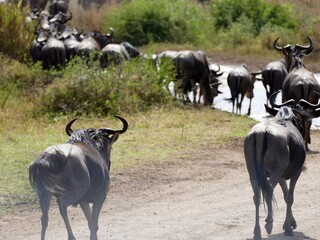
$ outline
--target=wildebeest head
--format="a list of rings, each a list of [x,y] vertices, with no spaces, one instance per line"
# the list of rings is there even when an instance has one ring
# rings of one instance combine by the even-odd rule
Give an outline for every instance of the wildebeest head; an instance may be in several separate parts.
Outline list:
[[[299,100],[298,104],[293,98],[281,104],[276,103],[276,95],[282,91],[278,90],[271,95],[269,99],[270,105],[271,103],[272,108],[271,108],[265,104],[265,109],[270,115],[279,117],[281,119],[286,119],[284,120],[290,119],[299,130],[304,137],[307,129],[305,127],[305,122],[312,119],[312,118],[316,118],[320,116],[320,102],[316,104],[313,104],[303,99]]]
[[[306,45],[296,44],[295,47],[291,47],[290,43],[284,46],[279,46],[277,43],[280,37],[279,37],[275,40],[273,45],[275,49],[282,52],[285,57],[287,64],[287,70],[289,70],[292,63],[294,57],[303,58],[301,57],[309,55],[312,52],[313,48],[313,43],[310,37],[307,36],[308,42],[309,40],[309,45]]]
[[[97,130],[93,128],[85,129],[76,129],[74,132],[71,127],[72,125],[78,118],[76,118],[72,120],[67,124],[65,129],[66,133],[70,138],[69,137],[69,142],[80,141],[80,142],[87,141],[91,144],[95,144],[99,147],[105,145],[104,141],[108,140],[114,142],[118,139],[119,135],[127,131],[128,127],[128,123],[125,119],[121,117],[116,115],[115,117],[119,119],[123,124],[123,128],[119,130],[115,130],[108,128],[102,128]]]
[[[128,53],[129,53],[130,57],[130,58],[134,58],[140,56],[141,54],[139,50],[131,44],[128,42],[122,42],[121,45],[124,46]]]
[[[52,16],[60,12],[64,13],[66,14],[68,10],[68,2],[67,2],[63,0],[53,0],[49,7],[49,12],[51,16],[52,14]]]
[[[115,117],[119,119],[123,124],[123,128],[119,130],[114,130],[109,128],[93,129],[95,128],[81,129],[76,129],[74,132],[71,127],[73,123],[78,119],[76,118],[70,121],[66,126],[65,130],[68,136],[70,137],[68,142],[82,142],[90,145],[97,149],[108,161],[108,166],[110,170],[111,165],[110,156],[112,144],[118,139],[119,135],[127,131],[128,127],[128,123],[125,119],[121,117],[116,115]]]
[[[217,65],[218,66],[218,70],[210,69],[210,84],[211,90],[213,97],[216,97],[217,95],[222,93],[222,92],[218,90],[218,86],[222,84],[222,82],[217,78],[223,75],[223,72],[218,72],[220,71],[220,67],[221,66]]]

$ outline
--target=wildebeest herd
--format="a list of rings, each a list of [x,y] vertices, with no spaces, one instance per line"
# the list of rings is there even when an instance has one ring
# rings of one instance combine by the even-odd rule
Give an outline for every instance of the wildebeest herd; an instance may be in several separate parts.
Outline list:
[[[89,62],[90,58],[97,59],[99,57],[100,65],[103,69],[111,64],[119,64],[123,61],[129,60],[140,55],[139,50],[126,41],[118,44],[113,42],[114,32],[112,28],[110,28],[110,32],[106,34],[103,34],[95,30],[84,34],[83,32],[71,27],[67,24],[72,18],[72,14],[68,9],[68,5],[62,0],[53,0],[49,7],[48,11],[42,9],[37,7],[31,9],[29,16],[32,19],[38,22],[38,26],[35,32],[35,38],[30,47],[30,54],[33,62],[42,62],[43,69],[48,70],[52,68],[59,69],[64,68],[71,59],[76,56],[83,58],[85,62]]]
[[[320,106],[319,102],[320,86],[314,76],[301,61],[302,57],[309,55],[313,49],[313,41],[308,37],[309,45],[296,44],[293,48],[291,45],[278,46],[279,38],[275,39],[273,47],[284,55],[284,59],[270,62],[265,68],[257,72],[251,72],[245,64],[236,67],[228,74],[227,81],[230,91],[233,112],[241,113],[242,102],[245,96],[250,100],[248,115],[250,115],[255,80],[262,80],[268,100],[265,106],[266,111],[273,117],[265,122],[258,124],[251,129],[244,141],[244,154],[254,194],[254,203],[256,207],[256,223],[254,229],[254,240],[262,239],[259,221],[259,209],[262,196],[267,206],[268,213],[265,227],[268,234],[272,231],[273,224],[272,205],[273,191],[278,182],[282,189],[287,207],[287,214],[283,227],[285,235],[292,236],[297,225],[291,210],[295,185],[301,173],[311,139],[310,130],[312,119],[320,116]],[[38,193],[42,213],[41,222],[42,226],[41,239],[45,240],[45,233],[48,223],[48,212],[52,195],[57,198],[60,213],[65,223],[69,239],[75,239],[70,226],[67,214],[67,206],[80,204],[88,222],[91,240],[97,240],[98,222],[99,214],[109,188],[110,153],[112,144],[118,139],[119,135],[127,131],[128,123],[124,118],[116,116],[123,124],[121,131],[107,128],[95,129],[91,128],[72,130],[71,127],[76,118],[67,124],[66,129],[69,139],[67,143],[49,147],[29,166],[30,180],[31,184]],[[106,68],[110,64],[118,65],[135,57],[143,57],[139,50],[126,41],[116,45],[113,41],[114,30],[111,28],[109,33],[105,34],[95,31],[85,34],[69,27],[66,23],[73,17],[66,4],[61,0],[53,0],[48,12],[38,8],[31,9],[30,17],[37,20],[39,24],[35,33],[36,37],[31,46],[30,51],[33,61],[42,61],[43,69],[62,68],[75,56],[79,56],[86,61],[97,51],[101,68]],[[215,95],[221,93],[218,89],[221,82],[218,78],[223,74],[218,64],[218,70],[212,69],[206,53],[200,50],[196,51],[185,50],[181,51],[163,51],[154,58],[156,66],[161,68],[161,62],[168,58],[176,69],[176,78],[180,80],[181,99],[185,102],[189,99],[188,93],[193,91],[193,103],[212,106]],[[282,92],[282,104],[276,104],[276,96]],[[290,180],[289,189],[285,180]],[[93,204],[91,209],[89,203]]]

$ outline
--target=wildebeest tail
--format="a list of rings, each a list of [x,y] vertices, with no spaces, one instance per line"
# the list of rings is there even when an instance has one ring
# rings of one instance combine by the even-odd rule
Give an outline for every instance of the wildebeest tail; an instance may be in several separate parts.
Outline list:
[[[229,86],[231,94],[231,96],[232,97],[228,98],[223,99],[226,100],[230,102],[233,102],[237,97],[240,93],[240,87],[242,79],[240,76],[237,76],[234,81],[230,81]]]
[[[266,172],[264,168],[264,166],[263,159],[266,153],[268,146],[267,136],[268,132],[263,132],[265,133],[255,134],[254,137],[254,147],[253,145],[254,153],[254,167],[256,175],[256,179],[259,187],[261,190],[263,197],[266,201],[271,201],[273,197],[273,189],[270,183],[267,178]]]
[[[36,160],[30,164],[29,169],[29,181],[33,189],[39,193],[46,191],[50,192],[57,195],[61,194],[65,190],[55,181],[59,178],[59,174],[63,172],[66,166],[67,162],[67,158],[62,154],[61,155],[57,150],[56,154],[51,154],[47,153],[43,154]]]

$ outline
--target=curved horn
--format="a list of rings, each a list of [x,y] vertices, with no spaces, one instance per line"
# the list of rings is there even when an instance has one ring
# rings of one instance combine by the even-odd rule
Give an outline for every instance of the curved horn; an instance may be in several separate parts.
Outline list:
[[[219,64],[215,64],[218,66],[218,70],[217,71],[212,69],[210,69],[216,73],[218,73],[220,70],[220,65]]]
[[[277,38],[276,38],[273,44],[274,49],[279,50],[277,51],[282,51],[282,47],[278,46],[277,43],[277,41],[281,38],[279,37]]]
[[[279,108],[283,106],[294,106],[295,104],[295,100],[293,99],[291,99],[287,101],[286,102],[281,104],[277,104],[275,103],[276,97],[279,92],[281,92],[281,90],[279,90],[275,92],[269,97],[269,101],[272,107],[275,108]]]
[[[300,99],[299,101],[299,105],[305,108],[314,109],[320,108],[320,100],[317,104],[313,104],[307,101],[308,100]],[[320,93],[315,91],[314,92],[315,94],[319,96],[320,96]]]
[[[65,131],[68,136],[71,136],[72,132],[73,134],[73,129],[72,131],[71,126],[78,118],[76,118],[72,120],[66,125]]]
[[[123,123],[123,127],[122,130],[118,130],[119,133],[121,134],[127,131],[128,127],[128,122],[123,118],[119,116],[115,115],[115,117],[119,119]]]
[[[310,54],[313,48],[313,42],[309,36],[307,36],[307,38],[309,42],[309,46],[299,45],[301,44],[296,44],[295,47],[297,50],[301,50],[310,51]]]
[[[72,19],[72,14],[69,10],[67,13],[60,12],[58,13],[61,17],[62,16],[62,18],[60,18],[59,22],[60,24],[64,24],[68,22],[68,21]]]
[[[123,128],[120,130],[114,130],[106,128],[100,129],[99,128],[99,132],[104,132],[108,134],[112,134],[119,133],[121,134],[127,131],[128,127],[128,122],[123,118],[117,115],[113,116],[117,118],[123,123]]]

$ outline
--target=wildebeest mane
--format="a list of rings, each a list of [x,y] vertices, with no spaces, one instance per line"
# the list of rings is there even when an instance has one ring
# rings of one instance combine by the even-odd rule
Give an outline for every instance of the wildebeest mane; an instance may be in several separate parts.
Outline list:
[[[96,136],[98,131],[96,129],[92,128],[87,128],[89,129],[77,129],[73,132],[72,132],[70,137],[68,141],[68,143],[72,143],[73,144],[79,142],[89,145],[95,148],[97,148],[96,142],[94,139]]]

